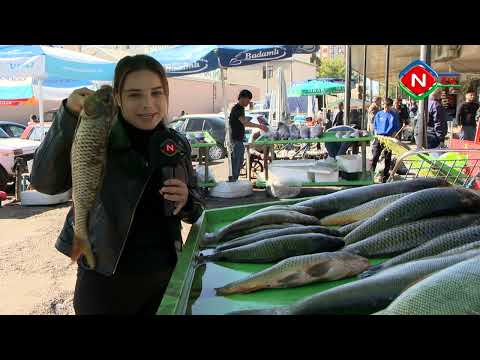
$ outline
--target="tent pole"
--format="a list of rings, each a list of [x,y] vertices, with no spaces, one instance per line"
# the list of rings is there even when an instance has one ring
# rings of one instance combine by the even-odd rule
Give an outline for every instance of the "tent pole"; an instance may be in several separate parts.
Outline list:
[[[351,45],[345,45],[345,66],[346,64],[345,71],[345,96],[344,113],[343,124],[350,125],[350,110],[351,88],[351,79],[352,75],[351,60]]]
[[[388,96],[389,76],[389,71],[390,53],[390,45],[386,45],[385,52],[385,94],[385,98],[389,97]]]
[[[224,110],[225,124],[226,134],[225,132],[226,137],[225,139],[228,157],[229,182],[233,182],[232,157],[231,134],[230,124],[229,122],[227,104],[225,86],[224,67],[220,65],[221,78],[222,86],[222,95]]]
[[[364,53],[363,80],[363,84],[362,105],[362,122],[361,129],[364,130],[367,128],[366,119],[366,111],[365,107],[366,97],[367,91],[366,93],[367,72],[367,45],[364,45]]]
[[[44,130],[44,117],[43,90],[43,80],[39,78],[38,83],[38,91],[39,99],[38,97],[39,105],[39,116],[41,128],[41,139],[43,142],[44,135],[45,137]]]

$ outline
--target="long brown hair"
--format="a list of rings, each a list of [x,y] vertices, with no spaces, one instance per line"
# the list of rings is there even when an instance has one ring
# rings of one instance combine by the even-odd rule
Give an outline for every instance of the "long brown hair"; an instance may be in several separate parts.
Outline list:
[[[121,59],[116,66],[114,75],[113,90],[114,94],[118,94],[118,97],[121,98],[121,94],[125,80],[128,74],[137,71],[144,70],[148,70],[157,74],[160,78],[164,92],[167,98],[167,103],[168,105],[169,94],[169,90],[167,76],[164,68],[157,60],[152,57],[147,55],[139,54],[140,55],[128,56]]]

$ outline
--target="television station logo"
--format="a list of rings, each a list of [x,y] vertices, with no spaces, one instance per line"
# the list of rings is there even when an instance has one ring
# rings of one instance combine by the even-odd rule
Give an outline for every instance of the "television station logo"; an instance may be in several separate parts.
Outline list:
[[[420,60],[416,60],[404,68],[399,75],[399,86],[410,96],[416,100],[421,100],[427,98],[437,87],[459,87],[458,80],[456,75],[446,76],[448,74],[438,73],[426,63]]]

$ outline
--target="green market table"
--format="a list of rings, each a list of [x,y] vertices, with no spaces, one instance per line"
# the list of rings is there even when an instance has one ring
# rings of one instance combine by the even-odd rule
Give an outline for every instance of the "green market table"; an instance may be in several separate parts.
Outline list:
[[[216,142],[213,138],[208,131],[203,131],[204,138],[206,142],[204,143],[196,143],[190,144],[192,149],[199,149],[198,161],[199,167],[203,161],[205,171],[204,174],[204,181],[197,184],[201,188],[206,188],[213,187],[217,184],[213,181],[208,181],[208,169],[209,163],[208,154],[208,150],[212,147],[217,146]],[[192,132],[192,134],[198,133],[200,132]]]
[[[206,232],[211,232],[261,208],[275,204],[293,204],[306,199],[290,199],[273,202],[216,209],[206,210],[201,217],[192,227],[167,288],[162,301],[157,311],[157,315],[222,315],[233,311],[257,308],[268,308],[276,306],[288,305],[303,298],[349,282],[357,281],[357,277],[328,282],[318,282],[294,288],[280,289],[267,289],[247,294],[237,294],[225,296],[217,295],[214,289],[230,282],[238,280],[268,267],[273,264],[258,264],[219,262],[214,262],[198,265],[195,257],[204,250],[200,248],[199,241]],[[386,258],[369,259],[372,265],[386,261]]]
[[[250,150],[252,146],[263,146],[264,162],[265,181],[257,181],[256,187],[265,187],[268,180],[268,161],[270,151],[273,159],[274,159],[273,146],[277,144],[310,144],[343,142],[359,142],[361,147],[362,163],[362,177],[358,180],[339,180],[339,182],[315,182],[305,183],[301,186],[358,186],[369,185],[374,183],[372,171],[366,171],[366,145],[375,138],[372,134],[363,137],[345,138],[337,138],[334,132],[325,132],[320,138],[315,138],[292,140],[264,140],[246,144],[247,160],[247,179],[251,181],[250,158]]]

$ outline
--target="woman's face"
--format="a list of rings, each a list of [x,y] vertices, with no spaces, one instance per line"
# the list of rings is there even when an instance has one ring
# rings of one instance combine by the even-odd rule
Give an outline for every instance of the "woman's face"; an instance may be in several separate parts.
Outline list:
[[[166,117],[168,109],[168,100],[159,75],[154,72],[147,70],[138,70],[127,75],[123,84],[123,89],[119,90],[121,98],[118,102],[121,106],[123,116],[127,122],[140,129],[146,130],[150,130],[154,128]]]

